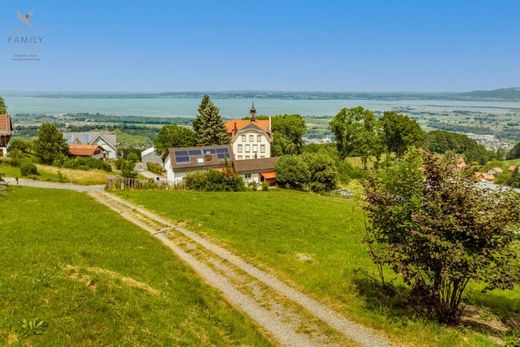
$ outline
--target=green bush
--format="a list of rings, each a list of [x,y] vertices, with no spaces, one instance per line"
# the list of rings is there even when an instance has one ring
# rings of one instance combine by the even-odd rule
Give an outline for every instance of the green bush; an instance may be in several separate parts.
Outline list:
[[[161,166],[161,165],[155,163],[149,162],[147,162],[147,170],[158,175],[160,175],[161,174],[163,170]]]
[[[269,187],[269,183],[268,183],[264,181],[263,183],[262,181],[261,188],[262,186],[262,191],[268,191]]]
[[[210,170],[206,171],[190,172],[184,179],[187,189],[203,191],[245,191],[245,184],[243,178],[237,175],[231,176],[226,175],[220,171],[214,170]]]
[[[330,156],[325,153],[306,153],[301,157],[309,169],[310,175],[309,188],[315,192],[323,192],[335,190],[338,174],[334,160]]]
[[[277,180],[278,184],[290,188],[301,188],[309,182],[311,174],[307,165],[300,157],[292,155],[287,155],[280,158],[276,164]]]
[[[38,174],[37,169],[37,167],[28,159],[23,159],[20,166],[20,171],[22,176],[27,176],[36,175]]]
[[[92,158],[69,158],[62,155],[58,155],[54,160],[52,164],[53,166],[66,168],[73,169],[85,170],[94,169],[103,170],[108,172],[112,172],[112,166],[108,163],[98,159]]]

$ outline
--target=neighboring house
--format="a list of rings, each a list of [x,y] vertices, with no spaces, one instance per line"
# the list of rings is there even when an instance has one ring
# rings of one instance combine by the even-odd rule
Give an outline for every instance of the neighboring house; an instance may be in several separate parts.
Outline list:
[[[162,158],[161,156],[157,154],[156,150],[153,146],[141,152],[141,160],[143,164],[147,164],[149,162],[157,164],[162,166],[163,164]]]
[[[68,144],[84,144],[99,145],[103,149],[106,154],[106,158],[111,159],[117,158],[117,139],[115,134],[111,134],[99,132],[70,132],[62,134],[64,137]]]
[[[3,157],[7,156],[7,147],[11,137],[13,133],[13,129],[12,120],[10,116],[6,114],[2,114],[4,115],[0,115],[0,158]]]
[[[103,159],[105,156],[105,152],[102,147],[96,144],[70,144],[68,150],[69,156],[74,157],[88,157],[96,159]]]
[[[503,169],[500,168],[500,167],[496,167],[491,169],[486,173],[489,175],[494,175],[501,174],[503,173]]]
[[[244,178],[246,184],[251,182],[260,183],[265,181],[272,185],[276,184],[276,172],[275,167],[277,160],[278,162],[279,157],[272,157],[270,158],[264,158],[245,160],[239,160],[235,161],[234,166],[236,173]]]
[[[267,120],[256,120],[256,110],[253,103],[252,107],[250,111],[251,119],[247,120],[240,120],[230,119],[225,122],[225,126],[228,133],[230,135],[232,147],[234,154],[235,160],[241,160],[261,158],[271,158],[271,152],[272,137],[271,128],[271,119]]]
[[[191,147],[175,148],[171,148],[168,152],[163,155],[164,163],[164,168],[166,172],[168,182],[173,183],[180,183],[187,174],[192,171],[202,171],[212,169],[220,170],[225,168],[227,163],[232,165],[234,160],[232,153],[232,149],[230,145],[216,145],[212,146]]]

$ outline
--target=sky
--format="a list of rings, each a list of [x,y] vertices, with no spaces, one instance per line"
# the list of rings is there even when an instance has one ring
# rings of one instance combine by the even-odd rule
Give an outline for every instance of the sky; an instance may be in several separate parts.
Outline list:
[[[116,91],[139,92],[255,90],[312,91],[461,91],[520,86],[520,1],[443,0],[429,1],[267,0],[257,1],[247,0],[133,1],[107,0],[38,0],[30,1],[0,0],[0,62],[0,91]],[[13,44],[13,37],[42,37],[41,44]],[[32,54],[40,61],[19,61],[12,58],[21,54]],[[18,11],[21,15],[32,12],[30,27],[17,18]]]

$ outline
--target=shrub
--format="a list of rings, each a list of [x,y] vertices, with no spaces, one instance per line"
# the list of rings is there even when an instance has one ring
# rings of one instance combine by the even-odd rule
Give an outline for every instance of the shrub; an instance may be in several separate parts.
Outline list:
[[[28,159],[23,159],[20,166],[21,175],[24,176],[38,175],[37,169],[37,167]]]
[[[112,172],[112,166],[108,163],[98,159],[92,158],[86,157],[88,158],[69,158],[62,155],[58,155],[53,162],[53,166],[66,168],[73,169],[85,170],[94,169],[103,170],[108,172]]]
[[[210,170],[206,171],[190,172],[184,179],[187,189],[190,189],[202,191],[245,191],[245,184],[243,178],[237,175],[230,176],[216,170]]]
[[[431,154],[412,151],[365,183],[368,205],[364,208],[368,211],[370,223],[365,240],[373,261],[377,266],[384,285],[384,280],[382,268],[386,265],[402,276],[405,283],[411,286],[413,297],[442,322],[455,323],[460,319],[462,298],[468,282],[477,281],[484,285],[484,290],[501,289],[511,289],[520,279],[520,272],[517,265],[518,253],[514,246],[517,239],[515,229],[520,221],[520,196],[513,192],[488,191],[475,186],[472,177],[457,169],[455,157],[438,157]]]
[[[121,175],[126,178],[132,178],[132,179],[137,177],[137,174],[134,169],[135,165],[135,162],[133,161],[127,160],[123,160],[121,164]]]
[[[257,183],[254,181],[250,181],[252,182],[249,182],[247,186],[248,186],[249,189],[253,191],[257,191],[257,187],[258,187]]]
[[[269,183],[268,183],[264,181],[263,183],[262,181],[261,188],[262,186],[262,191],[268,191],[269,187]]]
[[[287,156],[282,156],[276,164],[277,177],[277,181],[280,185],[285,186],[291,188],[301,188],[309,182],[310,178],[310,172],[308,167],[304,161],[298,156],[289,155]]]
[[[317,192],[324,192],[336,189],[336,185],[338,174],[334,160],[331,157],[324,153],[306,153],[301,157],[309,169],[310,173],[310,181],[309,186],[312,191]]]
[[[158,175],[160,175],[161,174],[163,170],[161,166],[161,165],[155,163],[149,162],[147,162],[147,170]]]

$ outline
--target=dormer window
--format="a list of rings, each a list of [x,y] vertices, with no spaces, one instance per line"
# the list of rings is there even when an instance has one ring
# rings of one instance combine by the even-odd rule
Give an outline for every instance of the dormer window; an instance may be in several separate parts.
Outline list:
[[[242,135],[241,138],[242,142],[246,142],[246,135]]]

